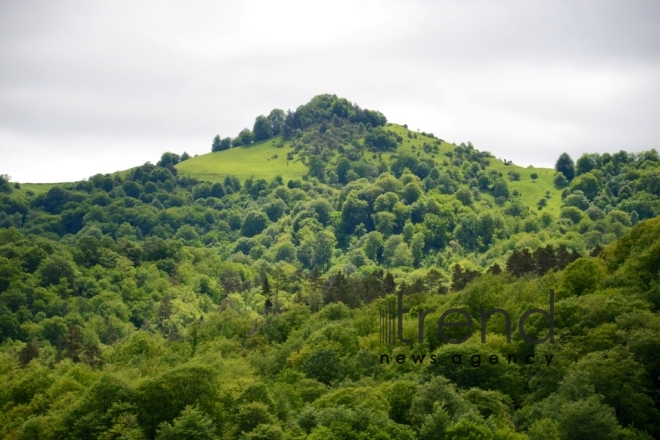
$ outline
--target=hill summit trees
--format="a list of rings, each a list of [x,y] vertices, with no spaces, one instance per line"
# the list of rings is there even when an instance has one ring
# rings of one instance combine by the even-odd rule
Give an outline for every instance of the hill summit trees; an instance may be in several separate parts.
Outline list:
[[[376,128],[384,126],[387,120],[383,114],[374,110],[363,109],[347,100],[333,95],[326,94],[316,96],[308,103],[299,107],[294,111],[289,110],[285,112],[280,109],[273,109],[268,116],[260,115],[255,120],[252,130],[247,128],[243,130],[234,138],[220,139],[219,135],[214,138],[212,144],[212,152],[220,151],[233,147],[248,145],[253,142],[259,142],[282,134],[286,138],[294,137],[298,132],[316,124],[321,124],[325,128],[329,122],[337,125],[337,121],[344,121],[354,124]],[[384,132],[377,132],[370,137],[368,142],[372,143],[376,148],[386,150],[394,148],[396,144]]]

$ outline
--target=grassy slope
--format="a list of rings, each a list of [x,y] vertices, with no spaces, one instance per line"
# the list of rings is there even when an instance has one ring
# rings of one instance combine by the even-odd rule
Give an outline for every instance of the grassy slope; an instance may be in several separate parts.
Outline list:
[[[561,200],[561,191],[555,188],[553,180],[555,169],[533,167],[525,168],[514,164],[506,165],[500,159],[490,158],[490,164],[485,171],[495,170],[501,173],[507,181],[511,193],[517,189],[521,194],[521,201],[535,211],[538,203],[548,189],[552,193],[548,200],[548,204],[543,210],[559,215]],[[422,135],[418,132],[412,132],[417,135],[417,139],[411,139],[407,137],[408,131],[405,127],[394,124],[388,124],[388,129],[400,135],[404,139],[403,145],[398,148],[397,153],[409,153],[423,157],[429,157],[435,160],[442,170],[444,161],[450,162],[450,159],[443,153],[454,150],[454,145],[442,141],[439,153],[426,153],[423,149],[424,143],[433,144],[437,139]],[[508,179],[508,171],[518,171],[521,176],[520,181],[512,181]],[[482,197],[488,200],[496,207],[494,203],[494,197],[487,193],[482,193]],[[535,183],[529,176],[533,173],[538,173],[538,178]],[[389,159],[392,153],[386,153],[381,156],[389,163]]]
[[[275,147],[281,140],[277,138],[270,140],[224,151],[197,156],[177,165],[180,174],[195,177],[201,180],[219,181],[228,175],[234,175],[243,180],[251,176],[270,180],[279,174],[285,180],[300,178],[307,172],[307,167],[299,161],[286,161],[286,154],[293,149],[287,141],[282,148]],[[536,211],[537,202],[545,195],[546,190],[550,190],[552,194],[545,209],[558,216],[561,199],[561,192],[555,188],[553,182],[554,170],[546,168],[525,168],[515,165],[505,165],[501,160],[492,158],[486,170],[494,169],[507,177],[509,171],[518,171],[521,175],[520,181],[508,181],[511,192],[516,189],[521,193],[522,202]],[[454,145],[442,141],[439,153],[427,153],[423,151],[424,143],[434,144],[436,140],[415,131],[417,138],[408,138],[408,129],[398,124],[388,124],[387,129],[401,135],[404,141],[395,153],[383,153],[382,157],[389,164],[391,154],[411,153],[420,157],[432,157],[443,169],[442,162],[451,160],[443,153],[454,150]],[[484,193],[482,197],[494,203],[494,199],[490,194]],[[530,176],[534,171],[540,177],[534,182]],[[366,158],[376,164],[377,159],[373,159],[367,153]],[[277,159],[272,158],[277,153]]]
[[[521,201],[526,205],[536,210],[538,201],[545,196],[547,190],[551,191],[551,196],[548,200],[548,205],[542,210],[551,212],[558,216],[561,204],[561,191],[554,186],[554,178],[555,170],[546,168],[535,168],[533,167],[525,168],[515,165],[505,165],[500,159],[491,159],[491,165],[486,168],[486,170],[494,169],[503,174],[506,178],[509,171],[514,170],[520,172],[521,176],[519,181],[508,181],[510,191],[517,189],[521,195]],[[537,173],[539,178],[535,181],[529,176],[533,173]],[[490,195],[485,196],[490,198]]]
[[[32,191],[36,194],[39,194],[47,192],[53,186],[57,185],[57,183],[20,183],[20,189],[14,189],[11,194],[18,195],[24,194],[28,191]]]
[[[307,167],[298,160],[287,161],[287,153],[294,150],[287,141],[282,148],[275,147],[281,139],[277,138],[220,152],[206,154],[189,159],[177,165],[177,169],[181,175],[193,176],[201,180],[219,181],[228,175],[233,175],[243,180],[252,176],[269,180],[279,175],[286,181],[290,179],[300,179],[307,171]]]
[[[280,137],[250,145],[214,153],[209,153],[192,158],[176,166],[180,174],[195,177],[201,180],[212,181],[221,181],[226,175],[234,175],[243,180],[252,176],[269,180],[279,175],[286,181],[301,178],[307,171],[307,167],[297,159],[290,161],[286,161],[287,153],[293,150],[288,141],[280,149],[276,145],[281,143]],[[561,192],[555,188],[553,182],[554,170],[546,168],[525,168],[515,165],[505,165],[501,160],[492,158],[486,171],[493,169],[502,173],[506,179],[508,171],[516,170],[522,175],[520,181],[508,181],[510,191],[517,189],[521,194],[523,203],[535,210],[539,199],[545,196],[546,189],[551,191],[546,210],[558,216],[561,200]],[[436,139],[425,136],[418,132],[411,132],[417,135],[416,139],[408,137],[408,129],[398,124],[388,124],[387,129],[399,134],[405,140],[395,153],[383,153],[382,157],[389,164],[391,154],[411,153],[420,157],[432,157],[442,170],[444,161],[451,160],[443,154],[454,149],[455,145],[442,141],[439,153],[427,153],[423,151],[424,143],[434,144]],[[16,191],[17,195],[30,189],[38,194],[48,191],[54,184],[36,184],[26,183],[21,185],[21,189]],[[494,203],[494,198],[489,193],[483,193],[483,198]],[[366,159],[376,164],[377,160],[366,153]],[[535,182],[531,179],[530,174],[536,172],[539,177]],[[130,170],[118,171],[123,176]]]

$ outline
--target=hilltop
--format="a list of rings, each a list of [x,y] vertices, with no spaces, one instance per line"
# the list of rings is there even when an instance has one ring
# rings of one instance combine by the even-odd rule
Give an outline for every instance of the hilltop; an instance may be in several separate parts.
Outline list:
[[[279,136],[272,139],[261,141],[231,149],[200,155],[176,165],[177,170],[183,175],[195,178],[201,181],[221,181],[227,176],[236,176],[243,180],[250,178],[271,180],[278,175],[285,180],[300,179],[308,173],[308,166],[300,160],[287,160],[287,155],[294,151],[294,141],[286,140]],[[554,186],[553,181],[555,169],[529,166],[524,167],[492,157],[484,168],[486,172],[494,171],[507,176],[511,173],[518,173],[519,179],[510,181],[509,185],[512,191],[517,190],[526,206],[534,207],[541,198],[548,198],[547,210],[558,215],[560,204],[559,196],[562,190]],[[385,128],[405,139],[393,152],[382,153],[380,159],[389,166],[398,153],[415,155],[419,153],[421,157],[436,159],[439,164],[447,160],[445,153],[454,151],[457,145],[445,142],[421,132],[414,132],[403,126],[388,122]],[[424,151],[425,145],[438,145],[438,151]],[[335,165],[340,154],[335,154],[328,160],[329,165]],[[367,156],[366,161],[373,165],[378,165],[379,160]],[[487,200],[494,202],[494,198],[486,194]],[[537,175],[537,179],[531,179],[533,174]],[[545,192],[550,190],[550,198]],[[438,169],[445,169],[442,165]],[[412,137],[408,138],[409,132]]]

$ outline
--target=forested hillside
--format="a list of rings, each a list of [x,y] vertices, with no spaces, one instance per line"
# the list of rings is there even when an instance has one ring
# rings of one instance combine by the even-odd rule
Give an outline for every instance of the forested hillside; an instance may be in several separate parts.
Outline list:
[[[215,137],[210,154],[191,158],[188,154],[165,153],[158,162],[78,182],[41,187],[14,184],[0,177],[0,434],[3,438],[104,439],[180,438],[311,439],[553,439],[645,439],[660,436],[660,188],[660,159],[657,152],[586,154],[575,161],[562,154],[554,170],[517,167],[465,143],[455,144],[387,122],[385,116],[331,95],[321,95],[290,113],[275,109],[233,138]],[[547,309],[549,289],[555,290],[555,344],[529,345],[522,340],[515,324],[524,311],[534,307]],[[414,344],[381,345],[379,317],[384,304],[400,292],[406,309],[403,332]],[[461,345],[447,344],[438,335],[437,319],[445,309],[465,309],[474,320],[473,337]],[[479,341],[481,309],[504,308],[514,317],[511,342],[507,344],[504,319],[490,318],[486,343]],[[548,332],[547,321],[534,317],[525,324],[528,334],[540,338]],[[422,344],[417,339],[419,311],[431,309]],[[534,354],[536,364],[523,361]]]

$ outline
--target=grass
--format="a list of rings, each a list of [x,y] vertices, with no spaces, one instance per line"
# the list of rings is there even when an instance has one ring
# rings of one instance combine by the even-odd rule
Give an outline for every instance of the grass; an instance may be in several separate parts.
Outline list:
[[[39,194],[46,193],[49,189],[58,184],[59,183],[20,183],[20,189],[13,189],[12,194],[19,195],[24,195],[27,191],[31,191],[38,195]]]
[[[491,163],[486,169],[487,171],[493,169],[501,173],[508,183],[510,193],[516,190],[521,194],[520,199],[523,203],[538,213],[548,211],[557,216],[559,215],[561,204],[561,190],[557,189],[554,184],[555,169],[530,167],[525,168],[515,165],[506,165],[501,161],[497,159],[491,159]],[[510,180],[508,177],[508,171],[517,171],[520,175],[520,180]],[[538,202],[541,198],[547,198],[547,206],[540,211],[537,210]],[[536,173],[538,177],[535,181],[531,177],[531,173]],[[545,197],[546,191],[550,191],[550,198]]]
[[[307,171],[307,167],[298,160],[287,161],[287,153],[294,150],[289,143],[285,143],[283,147],[279,148],[275,146],[281,143],[280,137],[246,146],[234,148],[224,151],[206,154],[191,158],[177,165],[177,169],[181,175],[185,175],[208,181],[222,181],[225,176],[232,175],[244,180],[252,176],[269,180],[279,175],[283,178],[285,182],[291,179],[300,179]]]

